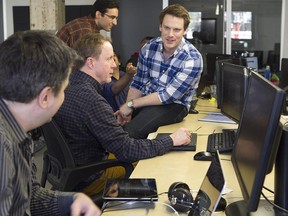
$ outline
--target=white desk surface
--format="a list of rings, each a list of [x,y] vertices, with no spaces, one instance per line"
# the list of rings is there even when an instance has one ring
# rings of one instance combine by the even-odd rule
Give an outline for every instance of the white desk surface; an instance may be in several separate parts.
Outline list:
[[[207,139],[208,135],[214,132],[220,132],[225,128],[237,128],[237,124],[229,124],[205,122],[198,121],[198,119],[204,117],[209,112],[220,112],[216,107],[216,103],[206,100],[199,100],[196,108],[199,112],[199,114],[190,114],[180,123],[160,127],[157,132],[149,135],[150,139],[154,138],[157,133],[173,132],[180,127],[185,127],[198,134],[196,151],[188,152],[169,152],[164,155],[149,159],[139,161],[130,178],[156,178],[158,193],[168,192],[169,187],[172,183],[180,181],[189,185],[190,189],[194,191],[193,196],[194,198],[201,184],[211,162],[205,161],[196,161],[192,158],[196,152],[205,151],[207,143]],[[220,155],[224,172],[224,176],[227,183],[226,189],[230,192],[223,196],[227,201],[229,203],[242,199],[242,196],[233,167],[229,155],[222,154]],[[130,216],[147,215],[155,215],[159,216],[164,215],[175,215],[171,209],[162,203],[169,204],[167,193],[163,195],[159,195],[159,203],[155,204],[154,208],[150,209],[141,208],[117,211],[104,211],[103,215],[126,215]],[[273,174],[269,174],[266,178],[264,185],[273,190],[274,188],[274,181]],[[217,215],[225,215],[224,211],[214,214]],[[177,212],[181,215],[187,215],[187,213],[183,213]]]

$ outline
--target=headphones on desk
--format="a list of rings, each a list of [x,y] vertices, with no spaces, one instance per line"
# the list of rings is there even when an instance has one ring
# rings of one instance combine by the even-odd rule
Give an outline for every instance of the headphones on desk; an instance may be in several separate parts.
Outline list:
[[[169,188],[168,193],[168,197],[172,207],[176,209],[177,211],[186,212],[190,210],[194,204],[193,202],[194,200],[189,187],[186,183],[180,182],[174,182]]]
[[[207,208],[210,204],[210,198],[203,191],[198,192],[198,194],[201,192],[201,195],[196,197],[196,200],[194,200],[189,187],[186,183],[180,182],[176,182],[170,185],[168,192],[168,196],[171,206],[177,210],[177,211],[184,212],[188,212],[189,210],[189,216],[200,215],[199,210],[203,207]],[[216,211],[224,211],[227,204],[225,199],[221,197],[222,201],[218,205]]]

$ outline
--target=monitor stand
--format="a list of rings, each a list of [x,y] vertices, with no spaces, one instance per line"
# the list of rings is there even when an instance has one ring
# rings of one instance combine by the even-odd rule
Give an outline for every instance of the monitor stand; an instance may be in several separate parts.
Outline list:
[[[287,216],[287,213],[281,212],[280,210],[274,209],[274,208],[271,204],[264,200],[260,200],[258,208],[256,212],[253,212],[247,213],[246,209],[248,209],[244,200],[240,200],[242,201],[237,201],[228,205],[225,210],[225,215],[228,216],[272,216],[282,216],[286,215]]]

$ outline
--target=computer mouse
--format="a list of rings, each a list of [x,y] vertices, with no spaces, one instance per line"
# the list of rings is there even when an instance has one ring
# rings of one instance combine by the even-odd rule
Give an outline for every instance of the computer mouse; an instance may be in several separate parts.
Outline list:
[[[216,211],[224,211],[227,205],[227,202],[222,196],[216,208]]]
[[[194,160],[203,161],[211,161],[213,157],[213,156],[210,152],[202,151],[200,152],[199,152],[194,155]]]
[[[194,109],[190,109],[189,112],[189,114],[198,114],[199,112],[198,111]]]
[[[210,93],[206,92],[202,92],[200,96],[199,97],[199,98],[206,99],[211,99],[212,98]]]

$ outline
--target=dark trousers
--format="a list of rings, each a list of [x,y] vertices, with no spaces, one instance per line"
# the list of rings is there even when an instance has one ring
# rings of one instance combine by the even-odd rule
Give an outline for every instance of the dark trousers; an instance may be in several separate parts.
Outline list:
[[[127,131],[132,138],[142,139],[147,138],[148,134],[157,131],[158,127],[166,125],[180,122],[187,116],[188,112],[186,107],[182,105],[173,103],[175,104],[163,105],[153,106],[149,106],[134,110],[133,115],[131,122],[124,127],[124,130]]]

